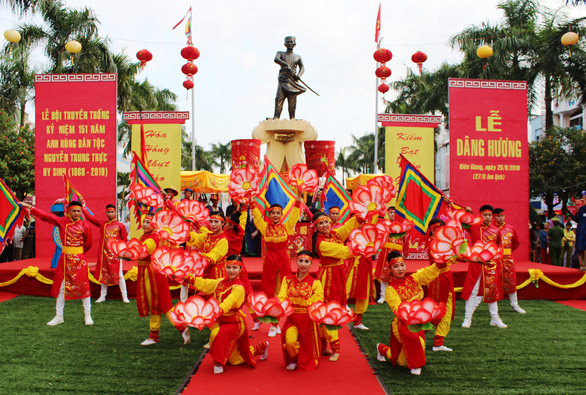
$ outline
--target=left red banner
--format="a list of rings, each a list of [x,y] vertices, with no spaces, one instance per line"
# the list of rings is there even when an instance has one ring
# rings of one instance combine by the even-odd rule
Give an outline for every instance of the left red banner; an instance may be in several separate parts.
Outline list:
[[[87,207],[98,217],[105,217],[105,205],[116,204],[116,149],[117,123],[116,119],[117,85],[116,74],[44,74],[35,76],[36,107],[35,144],[35,185],[36,205],[47,212],[56,200],[65,197],[64,184],[61,176],[66,175],[84,197]],[[39,220],[36,226],[36,257],[52,257],[55,249],[51,226]],[[89,255],[90,260],[95,258],[97,249],[93,248]],[[94,232],[94,245],[98,245],[99,232]]]

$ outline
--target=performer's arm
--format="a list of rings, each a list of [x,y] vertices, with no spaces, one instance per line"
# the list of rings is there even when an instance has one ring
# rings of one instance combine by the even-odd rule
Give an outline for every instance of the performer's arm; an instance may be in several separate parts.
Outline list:
[[[336,228],[333,232],[337,233],[343,242],[344,241],[348,238],[352,230],[353,230],[360,227],[360,223],[357,217],[352,217],[341,227],[337,229]]]
[[[247,211],[245,208],[242,212],[241,210],[241,214],[239,218],[239,224],[243,232],[245,229],[246,224],[248,216]]]
[[[311,296],[309,300],[309,304],[311,304],[317,301],[322,301],[323,303],[324,298],[324,294],[323,287],[320,281],[316,279],[313,283]]]
[[[517,249],[518,248],[520,244],[518,235],[515,229],[513,229],[512,234],[513,234],[512,239],[512,249],[513,251]]]
[[[141,244],[145,245],[149,253],[149,255],[151,255],[157,247],[157,243],[151,238],[150,238],[146,240]]]
[[[91,227],[86,223],[84,227],[84,239],[85,237],[84,246],[84,253],[88,251],[89,251],[92,246],[92,238]]]
[[[222,279],[205,279],[201,277],[194,277],[192,273],[185,276],[185,281],[192,285],[198,290],[208,295],[213,294],[219,283]]]
[[[88,211],[87,208],[84,207],[82,211],[84,216],[87,221],[96,226],[100,228],[101,228],[102,225],[99,220]]]
[[[124,241],[127,241],[128,237],[126,230],[125,224],[119,223],[120,235],[120,239]]]
[[[427,267],[420,269],[412,275],[413,279],[421,285],[427,285],[433,281],[440,274],[440,270],[435,263]]]
[[[252,211],[253,222],[257,229],[263,236],[266,235],[267,222],[264,219],[262,214],[259,209],[255,206],[253,206]]]
[[[323,241],[318,246],[321,256],[334,258],[339,259],[348,259],[353,256],[350,252],[348,247],[341,244]]]
[[[281,300],[282,301],[288,297],[288,292],[287,294],[288,288],[287,278],[283,278],[278,296],[279,300]]]
[[[229,245],[228,241],[224,238],[219,240],[212,250],[210,252],[200,254],[208,260],[210,264],[215,264],[221,261],[226,255],[228,251]]]
[[[186,245],[191,247],[200,248],[202,247],[207,238],[212,232],[205,227],[203,226],[199,228],[200,233],[198,233],[191,231],[189,234],[190,236],[186,243]]]
[[[31,214],[37,218],[43,221],[51,224],[55,226],[60,226],[61,224],[61,217],[56,216],[55,214],[49,213],[35,207],[28,205],[28,207],[30,207]]]
[[[396,314],[398,307],[401,303],[402,302],[400,297],[397,292],[392,286],[388,286],[385,292],[385,300],[393,312],[395,314]]]
[[[301,203],[298,199],[295,203],[294,207],[292,208],[291,213],[288,219],[284,224],[287,232],[290,235],[294,234],[296,225],[298,222],[300,218],[300,209]]]
[[[232,287],[231,293],[220,303],[220,307],[224,313],[228,312],[230,310],[234,307],[239,308],[241,307],[245,299],[245,292],[244,287],[240,285],[237,285]]]

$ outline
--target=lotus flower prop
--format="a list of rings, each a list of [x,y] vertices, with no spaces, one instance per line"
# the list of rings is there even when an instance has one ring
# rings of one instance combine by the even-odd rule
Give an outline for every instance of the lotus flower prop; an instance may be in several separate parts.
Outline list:
[[[394,238],[400,238],[404,236],[408,231],[412,229],[414,224],[410,221],[409,220],[405,220],[401,222],[397,221],[392,221],[389,226],[389,237]]]
[[[472,247],[467,249],[465,253],[461,254],[463,258],[469,261],[481,263],[488,263],[491,261],[502,259],[503,255],[503,250],[502,246],[498,246],[495,242],[491,241],[486,243],[479,240]]]
[[[234,169],[231,173],[230,177],[229,192],[230,197],[236,201],[241,203],[257,195],[260,180],[259,179],[259,175],[257,170],[253,168],[246,168],[242,169]]]
[[[256,294],[250,294],[248,297],[248,302],[250,306],[254,311],[258,317],[258,319],[262,322],[278,323],[280,317],[289,317],[294,311],[293,306],[288,298],[282,301],[278,297],[268,298],[264,292],[261,292]]]
[[[368,181],[366,185],[371,185],[373,184],[378,185],[382,187],[386,190],[388,191],[391,196],[391,199],[396,196],[397,191],[396,190],[391,177],[387,175],[383,175],[372,178]]]
[[[411,332],[417,332],[424,330],[432,329],[432,322],[438,322],[446,313],[446,304],[442,302],[439,303],[428,297],[422,300],[414,300],[410,302],[403,302],[398,306],[396,314],[408,327]]]
[[[113,254],[117,256],[121,259],[129,261],[134,260],[138,260],[147,257],[149,254],[148,248],[135,238],[133,238],[129,241],[118,239],[110,239],[108,242],[108,248]]]
[[[472,225],[478,224],[482,222],[482,217],[474,217],[474,215],[462,209],[457,209],[451,208],[446,211],[445,215],[446,219],[453,219],[459,222],[463,228],[467,229]]]
[[[360,228],[352,230],[348,238],[349,241],[348,246],[351,253],[356,256],[360,255],[367,258],[377,254],[384,244],[388,236],[388,232],[383,227],[367,223],[363,223]]]
[[[358,187],[352,194],[352,201],[349,203],[350,211],[358,216],[366,222],[368,222],[377,215],[382,217],[386,212],[388,203],[389,203],[392,197],[388,191],[379,185],[373,184]]]
[[[186,275],[191,273],[197,277],[201,277],[208,262],[200,254],[194,251],[186,251],[180,248],[172,249],[166,246],[161,246],[154,251],[151,258],[151,262],[155,270],[164,274],[181,284],[183,282]]]
[[[437,228],[434,238],[430,243],[430,252],[435,261],[442,263],[446,262],[452,258],[462,255],[466,250],[467,246],[467,242],[460,228],[453,226],[446,226],[448,225]]]
[[[161,238],[175,245],[178,245],[185,242],[189,236],[190,225],[184,221],[178,214],[169,210],[161,210],[155,214],[151,223],[152,227],[156,230]]]
[[[295,187],[300,191],[303,192],[313,193],[318,189],[319,185],[319,179],[316,170],[313,169],[309,170],[306,164],[299,163],[290,168],[288,175],[288,183]]]
[[[178,325],[185,325],[196,328],[200,330],[207,326],[209,327],[215,323],[218,318],[222,313],[219,302],[213,297],[207,300],[205,300],[198,296],[191,296],[184,302],[178,302],[170,312],[170,318],[173,324]]]
[[[189,222],[196,223],[203,223],[208,220],[209,216],[209,212],[205,205],[199,201],[189,200],[182,200],[177,206],[177,210],[184,220]]]
[[[164,204],[164,200],[160,193],[159,193],[154,189],[150,187],[144,187],[138,184],[135,184],[130,191],[131,196],[135,198],[139,202],[153,208],[161,208]]]
[[[318,301],[310,305],[308,309],[309,316],[312,321],[325,325],[328,330],[337,330],[354,319],[354,313],[352,309],[347,309],[334,301],[326,303]]]

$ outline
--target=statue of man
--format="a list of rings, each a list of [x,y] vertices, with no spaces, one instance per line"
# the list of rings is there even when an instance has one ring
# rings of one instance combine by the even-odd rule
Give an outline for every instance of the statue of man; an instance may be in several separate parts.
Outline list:
[[[279,83],[275,101],[275,106],[274,119],[279,119],[282,111],[285,99],[288,99],[288,110],[290,119],[295,119],[295,115],[297,95],[303,93],[307,90],[298,82],[305,70],[303,64],[301,57],[293,52],[297,39],[293,36],[286,36],[284,42],[284,44],[287,49],[286,53],[282,51],[277,52],[274,62],[281,66],[278,78]],[[299,72],[296,71],[299,66]]]

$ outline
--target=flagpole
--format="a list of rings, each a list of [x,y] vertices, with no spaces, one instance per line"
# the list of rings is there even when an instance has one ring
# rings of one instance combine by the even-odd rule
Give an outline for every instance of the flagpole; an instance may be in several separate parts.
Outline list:
[[[378,76],[375,76],[375,106],[374,129],[374,162],[373,173],[376,174],[378,173],[377,163],[378,155],[378,101],[379,97],[378,95],[379,91],[378,90],[379,80]],[[377,44],[377,50],[380,49],[380,40]],[[377,61],[377,69],[380,65]]]
[[[191,116],[192,130],[192,171],[196,171],[196,150],[195,129],[195,93],[194,95],[195,85],[193,89],[192,87],[192,93],[191,97],[192,101],[192,112]]]

